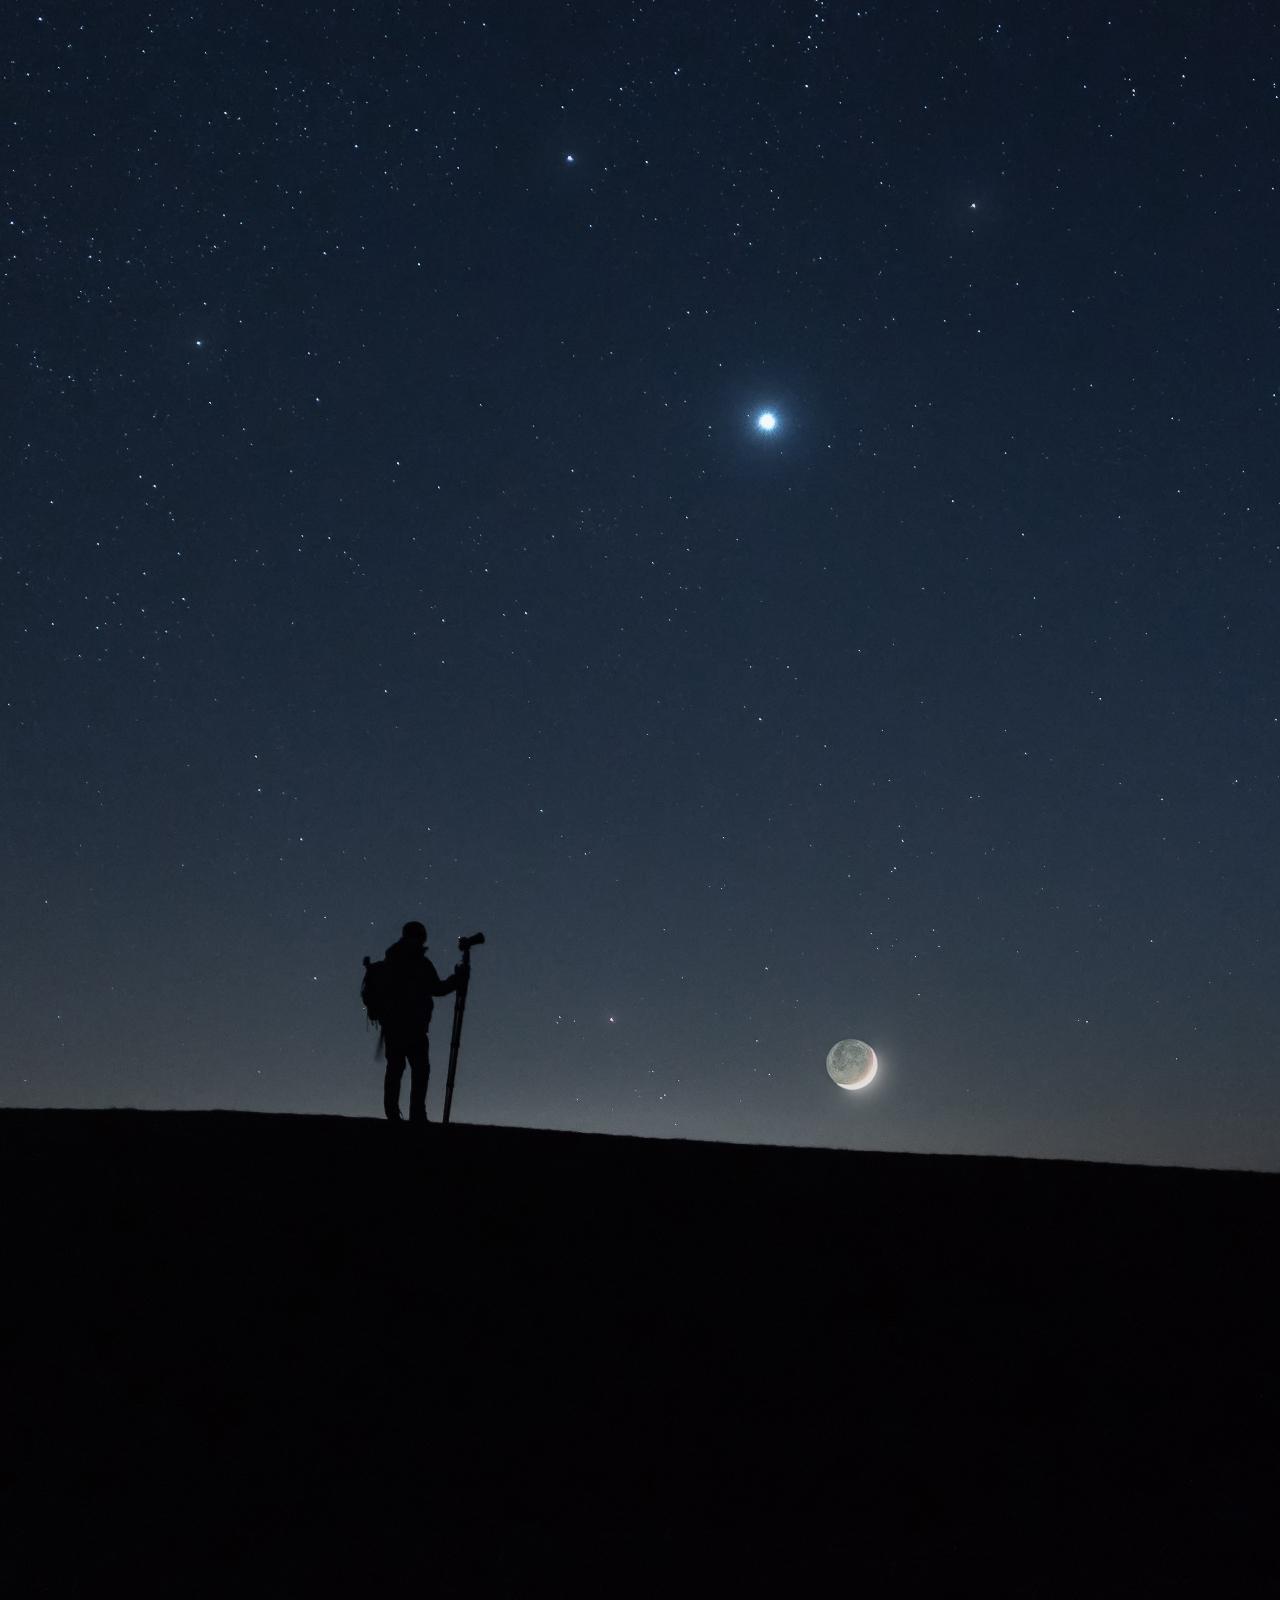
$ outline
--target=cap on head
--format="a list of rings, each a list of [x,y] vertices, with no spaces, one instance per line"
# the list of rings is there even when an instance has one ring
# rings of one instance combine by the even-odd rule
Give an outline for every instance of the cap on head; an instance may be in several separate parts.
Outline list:
[[[402,936],[405,940],[425,945],[427,941],[427,929],[422,922],[414,920],[404,923],[402,930]]]

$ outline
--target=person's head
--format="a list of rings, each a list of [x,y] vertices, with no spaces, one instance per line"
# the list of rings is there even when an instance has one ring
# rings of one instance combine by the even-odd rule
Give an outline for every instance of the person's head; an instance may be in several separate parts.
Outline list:
[[[414,920],[404,923],[402,930],[402,937],[405,943],[425,949],[427,942],[427,929],[422,922]]]

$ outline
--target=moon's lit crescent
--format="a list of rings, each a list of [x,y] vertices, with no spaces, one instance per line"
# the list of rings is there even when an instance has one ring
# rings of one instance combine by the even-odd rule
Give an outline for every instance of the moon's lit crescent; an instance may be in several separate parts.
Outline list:
[[[839,1084],[840,1087],[852,1092],[865,1088],[872,1082],[878,1069],[878,1059],[873,1048],[869,1065],[865,1073],[861,1078],[854,1082]]]
[[[834,1083],[843,1090],[855,1091],[867,1087],[875,1078],[878,1068],[878,1059],[873,1048],[859,1040],[843,1040],[833,1047],[827,1057],[827,1070]]]

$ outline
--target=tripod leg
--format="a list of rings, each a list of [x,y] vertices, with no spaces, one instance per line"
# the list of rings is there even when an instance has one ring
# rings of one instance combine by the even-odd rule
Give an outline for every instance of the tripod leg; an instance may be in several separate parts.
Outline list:
[[[456,1074],[463,1018],[469,984],[471,944],[483,942],[483,935],[477,934],[471,939],[459,940],[462,957],[459,976],[460,980],[455,990],[455,1005],[442,1125],[447,1125],[449,1121]]]
[[[466,990],[464,985],[456,994],[444,1106],[442,1116],[442,1125],[447,1125],[449,1121],[457,1067],[464,1010]]]

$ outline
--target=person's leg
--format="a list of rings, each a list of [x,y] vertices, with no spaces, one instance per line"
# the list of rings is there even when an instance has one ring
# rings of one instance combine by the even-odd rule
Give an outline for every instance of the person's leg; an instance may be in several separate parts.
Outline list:
[[[426,1103],[429,1074],[429,1051],[427,1035],[424,1033],[419,1040],[414,1041],[407,1052],[411,1074],[410,1101],[410,1121],[426,1122]]]
[[[399,1105],[401,1082],[405,1067],[406,1053],[404,1041],[390,1034],[384,1033],[385,1058],[386,1062],[384,1080],[384,1113],[388,1120],[401,1120]]]

